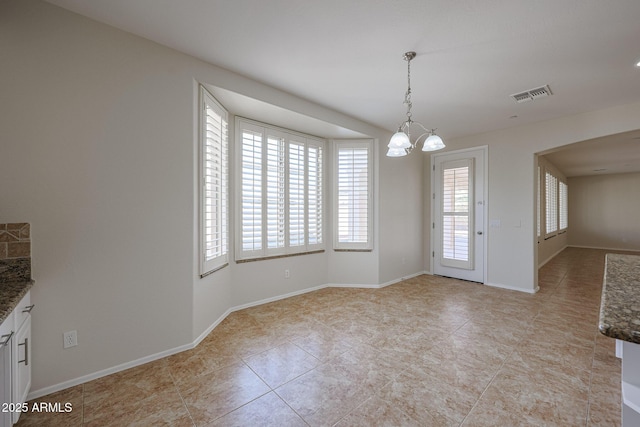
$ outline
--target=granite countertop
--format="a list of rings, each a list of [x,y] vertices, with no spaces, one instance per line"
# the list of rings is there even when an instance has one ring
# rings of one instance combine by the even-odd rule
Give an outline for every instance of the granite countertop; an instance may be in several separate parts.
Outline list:
[[[34,284],[34,280],[28,280],[24,281],[17,281],[0,283],[0,323],[2,323],[11,313]]]
[[[600,310],[599,329],[601,333],[609,337],[634,343],[640,344],[640,255],[607,254],[605,271]]]

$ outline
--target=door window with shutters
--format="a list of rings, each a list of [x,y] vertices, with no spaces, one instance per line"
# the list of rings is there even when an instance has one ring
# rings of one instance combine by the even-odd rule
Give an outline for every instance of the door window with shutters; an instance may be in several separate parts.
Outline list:
[[[473,198],[473,158],[447,162],[443,164],[442,173],[442,236],[441,261],[442,265],[459,268],[472,268],[473,264],[472,255],[472,241],[473,237],[471,233]]]
[[[334,169],[335,177],[334,193],[335,197],[334,210],[334,248],[338,250],[369,250],[373,249],[372,234],[372,141],[368,140],[364,141],[335,141]]]

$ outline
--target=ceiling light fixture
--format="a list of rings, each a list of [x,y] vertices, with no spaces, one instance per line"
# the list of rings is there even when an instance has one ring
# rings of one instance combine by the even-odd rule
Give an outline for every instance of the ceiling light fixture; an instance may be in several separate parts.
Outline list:
[[[407,67],[408,71],[407,76],[408,86],[404,102],[407,106],[406,120],[398,127],[398,131],[392,136],[388,145],[389,149],[387,153],[387,157],[400,157],[405,156],[410,153],[422,137],[427,136],[424,141],[422,151],[428,152],[443,149],[445,145],[440,137],[434,133],[436,129],[427,129],[421,124],[412,120],[411,107],[412,109],[410,78],[410,61],[415,58],[416,53],[412,51],[405,53],[403,59],[407,61]],[[412,125],[419,126],[424,132],[411,143],[410,129]]]

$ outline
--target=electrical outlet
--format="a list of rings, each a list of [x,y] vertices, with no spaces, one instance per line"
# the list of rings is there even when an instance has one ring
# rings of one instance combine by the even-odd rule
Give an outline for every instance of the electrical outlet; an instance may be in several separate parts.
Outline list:
[[[77,332],[78,331],[74,330],[73,331],[69,331],[64,333],[63,336],[63,348],[68,348],[73,347],[78,345],[77,338]]]
[[[290,271],[289,269],[285,269],[285,273],[284,271],[285,277],[286,279],[290,278]]]

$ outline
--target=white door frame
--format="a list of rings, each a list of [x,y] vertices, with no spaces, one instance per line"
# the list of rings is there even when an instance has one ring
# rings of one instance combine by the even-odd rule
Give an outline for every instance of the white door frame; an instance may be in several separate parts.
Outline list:
[[[489,198],[488,187],[488,145],[464,149],[432,154],[430,158],[431,178],[431,191],[430,196],[431,204],[431,217],[429,222],[430,232],[430,250],[428,254],[430,261],[429,263],[431,275],[434,271],[435,259],[434,255],[435,251],[435,246],[439,243],[435,232],[434,234],[435,220],[437,214],[434,200],[436,191],[435,184],[435,160],[437,157],[444,156],[476,152],[481,151],[483,154],[483,165],[484,175],[482,181],[483,191],[484,195],[481,207],[483,210],[482,224],[483,230],[482,248],[483,252],[482,261],[483,276],[482,281],[483,285],[487,283],[488,235],[488,202]],[[477,203],[473,205],[477,210],[479,206]]]

